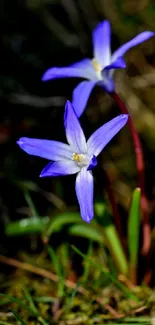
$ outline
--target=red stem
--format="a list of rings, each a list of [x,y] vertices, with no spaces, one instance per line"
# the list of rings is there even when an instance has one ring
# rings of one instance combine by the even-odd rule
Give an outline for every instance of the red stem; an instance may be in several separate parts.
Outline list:
[[[129,116],[128,121],[128,125],[130,130],[133,141],[136,159],[136,164],[138,176],[138,187],[140,187],[141,191],[141,208],[143,215],[143,240],[142,253],[145,257],[148,253],[150,248],[151,242],[151,231],[149,222],[148,207],[148,201],[146,197],[145,190],[145,184],[144,167],[144,163],[143,152],[139,136],[135,128],[131,118],[130,115]],[[115,101],[123,114],[128,114],[128,111],[126,107],[118,95],[115,92],[111,94],[111,96]]]

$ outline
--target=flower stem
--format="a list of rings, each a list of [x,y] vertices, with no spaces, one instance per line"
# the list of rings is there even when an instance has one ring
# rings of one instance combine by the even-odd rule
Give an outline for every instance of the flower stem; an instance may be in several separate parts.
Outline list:
[[[148,201],[146,197],[145,190],[145,184],[144,167],[144,163],[143,152],[139,136],[134,126],[132,119],[129,115],[128,124],[132,138],[135,152],[136,159],[136,163],[138,178],[138,186],[141,190],[141,208],[143,216],[142,226],[143,228],[143,238],[142,255],[147,256],[149,252],[151,243],[151,231],[149,222],[149,218],[148,211],[149,213],[148,205]],[[111,93],[111,96],[114,100],[120,109],[123,114],[129,114],[127,108],[121,100],[118,94],[114,92],[115,93]]]

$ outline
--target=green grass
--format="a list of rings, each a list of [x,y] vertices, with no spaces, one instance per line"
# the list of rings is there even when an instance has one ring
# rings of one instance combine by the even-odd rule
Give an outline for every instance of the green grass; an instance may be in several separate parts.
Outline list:
[[[0,289],[1,293],[0,297],[1,309],[6,316],[4,319],[0,316],[0,325],[9,325],[13,324],[18,325],[26,325],[39,324],[43,325],[52,324],[74,324],[78,323],[91,325],[96,324],[109,324],[113,325],[120,324],[125,324],[129,325],[138,324],[146,325],[150,323],[148,315],[155,306],[155,302],[149,302],[149,298],[151,294],[151,290],[146,287],[140,287],[134,290],[127,288],[124,284],[120,282],[115,272],[111,270],[111,273],[104,265],[100,263],[101,250],[94,247],[93,242],[90,241],[85,255],[76,246],[62,245],[61,249],[54,250],[51,246],[45,247],[41,255],[23,255],[24,262],[36,264],[39,261],[37,266],[43,269],[46,269],[58,275],[58,282],[53,282],[45,277],[40,277],[34,274],[28,273],[22,269],[18,270],[11,269],[10,277],[6,276],[8,281],[4,281],[4,274],[0,283]],[[80,276],[76,274],[76,268],[71,268],[71,259],[76,259],[78,255],[81,261],[82,272]],[[75,289],[67,288],[65,281],[71,274],[74,275]],[[116,319],[107,306],[111,306],[119,319]],[[138,316],[136,310],[145,307],[143,312]],[[86,294],[78,292],[81,286],[86,290]],[[63,270],[64,266],[61,262],[64,255],[66,268]],[[12,316],[7,317],[7,313],[12,311]]]

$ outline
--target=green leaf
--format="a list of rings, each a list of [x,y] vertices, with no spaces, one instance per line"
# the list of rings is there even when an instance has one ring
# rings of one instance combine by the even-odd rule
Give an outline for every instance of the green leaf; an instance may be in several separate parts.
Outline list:
[[[133,193],[132,200],[129,213],[128,228],[128,243],[129,255],[130,275],[134,283],[136,282],[136,278],[138,259],[139,245],[139,241],[140,221],[140,202],[141,192],[140,188],[136,188]]]
[[[29,218],[25,218],[21,220],[13,222],[12,222],[6,225],[5,229],[5,233],[9,236],[13,236],[37,233],[42,233],[45,229],[49,221],[49,217],[34,217],[36,216]]]
[[[126,275],[128,274],[128,263],[122,246],[116,229],[114,225],[112,224],[107,226],[106,226],[103,231],[104,237],[108,248],[114,261],[117,268],[120,273]]]
[[[102,202],[96,202],[95,205],[95,210],[96,214],[100,217],[102,217],[108,213],[107,210],[107,209],[106,205]]]
[[[55,217],[50,220],[43,235],[43,237],[45,241],[54,233],[59,232],[62,228],[68,224],[73,223],[81,223],[82,221],[80,216],[79,213],[74,213],[66,212],[64,213],[59,214],[61,215],[56,215]]]
[[[104,204],[100,203],[99,204],[95,206],[96,210],[96,214],[101,218],[102,218],[102,230],[104,239],[109,250],[113,260],[118,270],[121,274],[127,275],[128,273],[128,264],[122,245],[120,240],[115,226],[112,221],[112,219],[107,210]]]
[[[77,225],[74,225],[69,228],[69,234],[76,236],[87,238],[87,239],[95,241],[101,244],[103,244],[104,240],[103,241],[103,236],[100,231],[99,229],[95,228],[91,225],[87,224],[81,224]]]

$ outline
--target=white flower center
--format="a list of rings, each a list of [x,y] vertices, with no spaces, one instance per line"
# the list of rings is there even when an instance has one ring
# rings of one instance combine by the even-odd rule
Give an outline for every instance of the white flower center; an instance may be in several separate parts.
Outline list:
[[[103,69],[100,63],[94,58],[92,60],[92,64],[98,78],[101,79],[102,79],[102,77],[101,73]]]
[[[77,153],[73,153],[72,156],[72,160],[76,162],[78,166],[82,167],[87,166],[89,165],[90,161],[90,157],[87,155]]]

